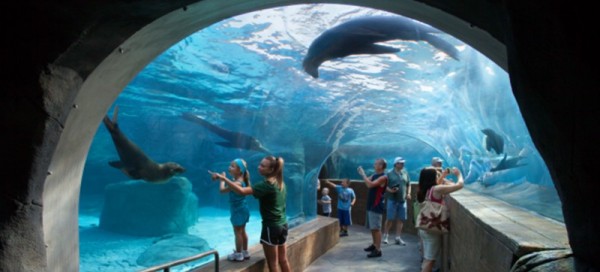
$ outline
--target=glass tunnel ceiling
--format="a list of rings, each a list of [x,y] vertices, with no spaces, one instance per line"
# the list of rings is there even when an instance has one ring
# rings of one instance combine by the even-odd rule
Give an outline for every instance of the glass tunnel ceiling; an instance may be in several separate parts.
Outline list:
[[[250,13],[227,19],[199,31],[171,47],[143,70],[124,90],[109,111],[109,116],[119,105],[119,122],[122,130],[156,161],[175,161],[187,168],[185,176],[192,180],[202,206],[224,201],[206,175],[206,169],[226,171],[226,165],[235,157],[245,157],[253,170],[265,153],[259,151],[223,146],[223,139],[208,129],[183,118],[184,114],[193,114],[221,128],[254,137],[271,153],[286,158],[286,182],[300,183],[292,193],[315,190],[314,181],[324,164],[330,178],[356,177],[358,163],[370,169],[375,158],[384,157],[390,162],[397,156],[404,157],[412,180],[417,181],[419,169],[429,164],[432,156],[442,156],[446,166],[460,167],[473,188],[562,221],[560,204],[545,164],[532,142],[511,90],[508,74],[489,59],[462,42],[446,34],[438,35],[459,50],[459,60],[454,59],[425,42],[395,40],[383,43],[402,50],[398,53],[375,55],[356,55],[325,62],[319,68],[319,79],[313,78],[302,69],[302,61],[312,41],[326,30],[351,19],[371,15],[398,15],[376,10],[340,5],[302,5],[284,7]],[[116,169],[106,170],[106,162],[116,158],[110,137],[104,128],[99,128],[85,167],[83,190],[95,191],[94,182],[104,185],[108,182],[125,180]],[[504,152],[500,154],[485,149],[485,128],[492,129],[504,138]],[[505,155],[509,158],[520,157],[521,166],[502,171],[491,171]],[[305,203],[288,207],[288,215],[307,213]],[[524,197],[537,203],[515,203]],[[497,190],[485,190],[491,186],[502,186]],[[260,179],[255,170],[253,180]],[[307,202],[316,199],[303,197]]]

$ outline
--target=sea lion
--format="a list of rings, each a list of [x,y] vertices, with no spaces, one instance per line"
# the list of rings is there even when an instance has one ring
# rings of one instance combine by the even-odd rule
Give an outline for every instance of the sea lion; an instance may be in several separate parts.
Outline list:
[[[225,142],[216,142],[216,144],[226,147],[233,148],[239,148],[249,150],[253,150],[265,153],[270,153],[262,144],[262,143],[252,136],[237,132],[230,131],[212,124],[198,116],[191,113],[184,113],[182,116],[184,119],[195,123],[200,125],[206,128],[217,135],[226,140]]]
[[[117,122],[118,107],[115,107],[112,122],[107,115],[104,117],[103,121],[110,134],[121,161],[110,161],[109,165],[120,170],[126,175],[132,179],[140,179],[154,183],[166,182],[173,176],[185,172],[185,168],[175,162],[157,163],[147,156],[137,145],[127,138],[123,132],[119,128]]]
[[[434,34],[442,33],[434,28],[400,16],[373,16],[371,17],[364,17],[351,20],[325,31],[310,44],[308,52],[303,61],[303,69],[314,78],[318,78],[318,67],[325,61],[357,54],[377,54],[394,53],[400,51],[399,49],[387,46],[375,44],[375,43],[398,39],[402,40],[419,41],[425,41],[458,61],[458,50],[451,44]]]
[[[494,167],[490,169],[490,172],[495,172],[523,166],[527,165],[525,164],[519,164],[519,161],[525,157],[519,156],[514,157],[510,158],[507,158],[507,154],[505,152],[503,159]]]
[[[504,141],[501,135],[500,135],[493,130],[488,128],[481,130],[486,136],[485,141],[485,146],[486,150],[491,151],[492,149],[498,154],[499,154],[503,153]]]

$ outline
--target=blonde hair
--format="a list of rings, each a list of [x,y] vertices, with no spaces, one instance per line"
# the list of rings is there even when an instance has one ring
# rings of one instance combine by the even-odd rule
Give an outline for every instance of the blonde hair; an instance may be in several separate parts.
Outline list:
[[[284,178],[283,180],[284,159],[281,157],[268,156],[264,159],[268,160],[273,171],[270,176],[274,176],[277,182],[277,186],[280,190],[281,191],[285,187]]]

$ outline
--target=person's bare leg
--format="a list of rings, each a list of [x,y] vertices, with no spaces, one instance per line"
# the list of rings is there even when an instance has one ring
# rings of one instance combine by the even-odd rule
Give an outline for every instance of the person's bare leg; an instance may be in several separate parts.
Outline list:
[[[397,220],[396,223],[396,237],[398,237],[399,241],[396,241],[401,245],[405,245],[405,242],[401,239],[401,235],[403,227],[403,221],[401,220]]]
[[[386,219],[384,227],[384,235],[387,234],[389,234],[389,230],[391,229],[393,222],[390,220]]]
[[[235,251],[239,253],[240,252],[242,252],[243,241],[242,234],[242,230],[243,228],[239,226],[234,226],[235,242]]]
[[[279,245],[278,247],[277,245],[278,255],[278,262],[282,272],[287,272],[291,271],[287,256],[287,252],[286,245]]]
[[[277,246],[273,246],[265,244],[262,244],[264,253],[265,253],[265,257],[269,268],[269,271],[274,272],[278,271],[278,253]]]
[[[389,232],[392,226],[393,222],[392,220],[386,219],[386,220],[383,227],[384,230],[383,235],[383,239],[384,243],[388,243],[389,236]]]
[[[396,223],[396,236],[399,237],[401,236],[401,234],[403,227],[403,221],[401,220],[397,220]]]
[[[248,251],[248,237],[247,233],[245,229],[245,225],[240,228],[242,228],[241,232],[242,242],[242,250]]]
[[[422,269],[421,272],[430,272],[432,271],[435,260],[424,260],[422,265]]]
[[[375,230],[371,230],[372,234],[373,244],[378,251],[380,250],[381,246],[381,233],[380,229],[373,229]]]

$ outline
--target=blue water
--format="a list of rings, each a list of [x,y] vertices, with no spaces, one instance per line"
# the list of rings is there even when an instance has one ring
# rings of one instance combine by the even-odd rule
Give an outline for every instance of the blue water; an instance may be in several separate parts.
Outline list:
[[[115,102],[108,114],[118,105],[120,129],[157,162],[176,161],[188,169],[183,175],[191,181],[201,210],[211,209],[211,213],[201,213],[196,230],[208,219],[228,217],[228,197],[218,192],[218,183],[209,180],[206,170],[227,171],[227,164],[237,156],[248,160],[252,180],[260,180],[256,168],[264,153],[218,145],[223,139],[201,126],[183,119],[182,113],[192,113],[224,129],[254,136],[274,154],[286,159],[285,178],[288,188],[287,216],[297,225],[316,216],[316,179],[319,174],[332,178],[357,178],[356,166],[370,168],[375,158],[382,157],[391,162],[395,156],[404,156],[412,180],[417,181],[419,170],[430,163],[431,157],[440,155],[445,161],[445,166],[457,166],[467,177],[468,187],[562,222],[561,205],[545,163],[533,144],[512,93],[507,73],[487,58],[459,40],[445,34],[440,35],[460,51],[460,61],[454,60],[424,42],[390,41],[385,44],[403,49],[400,53],[381,55],[357,55],[323,63],[320,68],[320,78],[315,80],[302,70],[302,60],[312,40],[325,30],[353,18],[368,15],[390,15],[382,11],[339,5],[304,5],[278,8],[242,15],[219,22],[186,38],[159,56],[132,80]],[[102,251],[103,244],[94,241],[106,239],[88,233],[103,232],[93,223],[102,208],[101,202],[105,185],[126,181],[127,177],[106,163],[118,158],[107,130],[101,125],[90,149],[83,177],[80,211],[82,271],[102,271],[113,267],[108,260],[95,262],[83,252]],[[521,167],[495,172],[489,171],[501,161],[503,155],[485,150],[483,128],[491,128],[504,137],[504,151],[509,158],[522,155]],[[233,235],[224,219],[225,236],[230,242],[219,249],[224,256],[233,247]],[[135,263],[115,253],[119,266]],[[142,238],[117,238],[125,243]],[[257,202],[250,198],[250,206],[256,211]],[[248,235],[257,238],[259,229]]]

